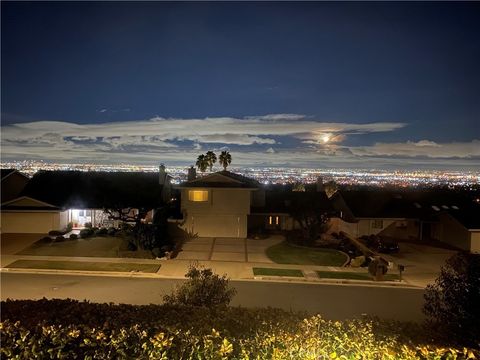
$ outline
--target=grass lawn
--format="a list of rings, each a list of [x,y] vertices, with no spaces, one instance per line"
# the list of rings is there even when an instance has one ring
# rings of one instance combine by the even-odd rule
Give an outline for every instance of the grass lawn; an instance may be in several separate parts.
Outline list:
[[[365,280],[369,280],[369,281],[373,280],[369,273],[349,272],[337,271],[339,272],[329,271],[317,271],[317,273],[320,278],[341,279]],[[395,274],[386,274],[383,279],[387,281],[392,281],[399,280],[399,275]]]
[[[260,268],[254,267],[253,270],[254,275],[265,276],[278,276],[299,277],[304,277],[303,273],[301,270],[293,269],[286,269],[264,268]]]
[[[298,247],[289,245],[286,241],[270,247],[266,251],[267,256],[276,263],[283,264],[308,265],[331,266],[341,266],[348,260],[346,255],[338,251],[330,249],[314,249]]]
[[[134,271],[149,273],[153,273],[157,272],[161,265],[151,264],[119,263],[89,262],[67,261],[53,261],[31,260],[18,260],[7,266],[7,268],[45,269],[68,270],[101,271],[127,272]]]
[[[46,243],[39,240],[27,248],[19,252],[20,255],[49,256],[94,257],[118,257],[119,250],[120,246],[124,240],[119,237],[91,237],[86,239],[70,240],[66,240],[62,242],[58,242]]]

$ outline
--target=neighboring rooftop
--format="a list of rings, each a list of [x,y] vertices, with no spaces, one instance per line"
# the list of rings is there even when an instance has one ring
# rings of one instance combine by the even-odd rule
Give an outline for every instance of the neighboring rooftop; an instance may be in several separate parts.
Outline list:
[[[61,208],[83,208],[124,207],[147,207],[154,208],[161,205],[161,198],[162,187],[159,183],[159,173],[131,172],[92,172],[70,171],[41,171],[36,173],[21,192],[20,196],[27,196]]]
[[[221,188],[250,188],[254,189],[259,187],[260,183],[253,179],[237,174],[225,170],[217,172],[200,177],[183,183],[177,186],[181,188],[198,187]]]

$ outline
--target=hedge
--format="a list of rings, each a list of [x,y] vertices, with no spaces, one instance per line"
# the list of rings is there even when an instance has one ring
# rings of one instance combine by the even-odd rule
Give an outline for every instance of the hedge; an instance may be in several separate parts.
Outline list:
[[[317,315],[304,318],[302,314],[273,309],[247,309],[235,307],[220,307],[216,308],[151,305],[146,306],[99,304],[69,300],[42,300],[36,301],[2,301],[1,350],[2,358],[33,359],[259,359],[473,359],[478,352],[462,348],[440,347],[422,340],[406,337],[406,326],[420,337],[424,334],[419,324],[387,323],[372,319],[355,320],[339,322],[326,320]]]

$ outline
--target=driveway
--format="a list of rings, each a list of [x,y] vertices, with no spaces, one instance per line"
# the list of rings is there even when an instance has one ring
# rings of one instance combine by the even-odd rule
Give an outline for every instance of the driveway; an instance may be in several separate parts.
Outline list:
[[[429,246],[419,244],[400,242],[400,250],[398,254],[381,255],[385,258],[397,264],[401,264],[405,266],[405,271],[403,275],[404,280],[411,284],[424,287],[429,284],[434,282],[440,273],[441,267],[445,262],[449,258],[456,253],[456,251],[447,249]]]
[[[281,236],[272,236],[268,238],[261,240],[233,238],[198,238],[187,241],[183,246],[183,250],[178,255],[176,259],[183,260],[218,261],[241,262],[245,263],[249,262],[260,263],[274,263],[265,255],[265,250],[271,246],[279,243],[285,239]]]
[[[28,247],[47,234],[31,234],[27,233],[23,234],[13,233],[5,233],[0,235],[1,252],[1,262],[0,264],[2,267],[11,262],[16,258],[14,255],[19,252]]]

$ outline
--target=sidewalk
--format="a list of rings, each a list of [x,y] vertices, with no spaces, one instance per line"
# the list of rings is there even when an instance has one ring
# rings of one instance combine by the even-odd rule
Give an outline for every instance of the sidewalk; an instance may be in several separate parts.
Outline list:
[[[176,259],[166,260],[123,258],[79,257],[45,256],[15,255],[4,255],[2,259],[2,265],[1,272],[17,273],[50,274],[87,275],[119,277],[134,277],[183,279],[191,264],[198,264],[210,268],[216,273],[220,275],[226,274],[231,280],[271,281],[284,282],[302,282],[336,284],[359,284],[379,286],[403,286],[412,287],[407,282],[392,281],[378,282],[374,281],[343,279],[321,279],[316,275],[316,271],[352,272],[365,273],[365,269],[325,266],[280,264],[259,262],[212,261],[199,261]],[[63,270],[53,269],[13,268],[8,268],[8,265],[18,260],[35,260],[77,262],[95,262],[141,264],[155,264],[160,266],[159,270],[155,273],[127,272]],[[303,271],[304,277],[262,276],[254,276],[253,268],[286,269],[297,269]]]

